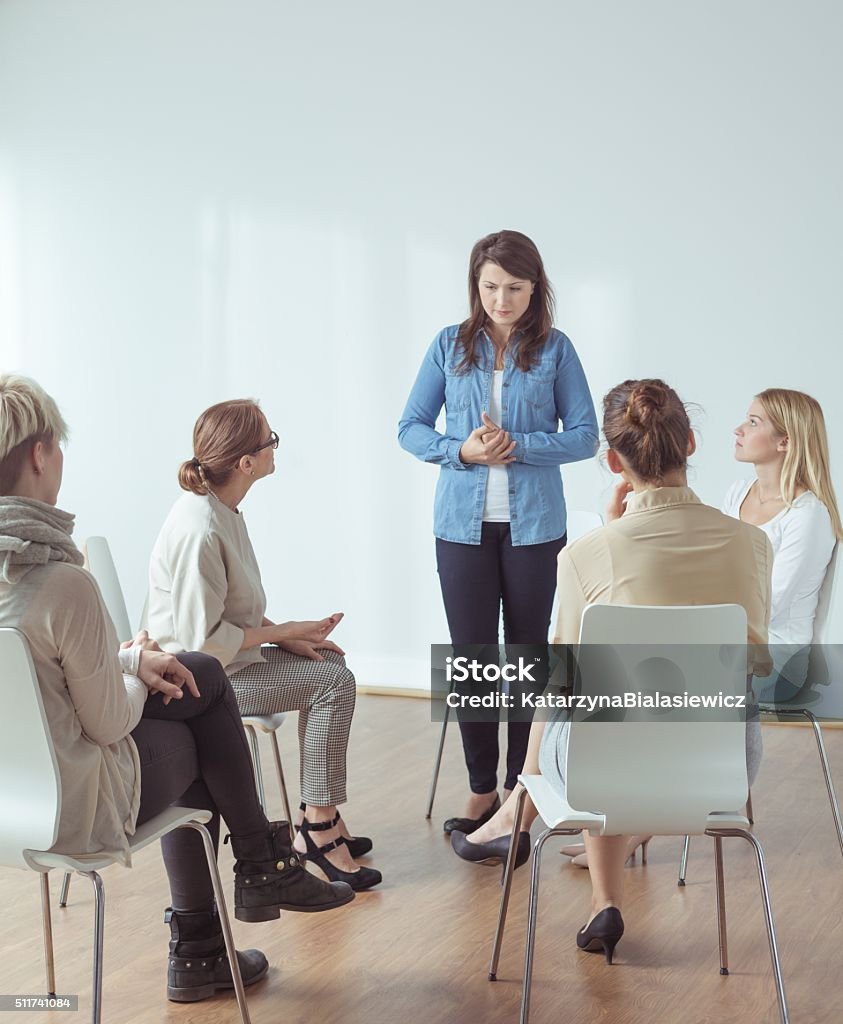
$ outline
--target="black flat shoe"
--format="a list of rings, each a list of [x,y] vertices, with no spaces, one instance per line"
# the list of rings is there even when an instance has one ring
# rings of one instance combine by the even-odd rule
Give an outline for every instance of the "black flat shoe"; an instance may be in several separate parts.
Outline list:
[[[345,842],[352,857],[356,859],[369,853],[373,848],[373,842],[369,837],[361,836],[345,838]],[[341,816],[338,809],[332,824],[337,824],[340,820]],[[302,802],[299,809],[304,813],[306,810],[306,805]],[[295,826],[296,831],[300,831],[300,826]]]
[[[486,843],[471,843],[463,832],[456,830],[451,833],[451,845],[454,852],[461,858],[468,861],[490,865],[505,864],[510,847],[511,837],[510,833]],[[529,860],[531,848],[530,835],[529,831],[520,831],[518,839],[515,863],[515,869],[521,866]]]
[[[317,865],[331,882],[345,882],[355,891],[363,891],[378,885],[382,880],[382,874],[376,869],[361,866],[356,871],[350,872],[339,869],[329,861],[326,855],[329,851],[339,848],[343,844],[347,845],[346,839],[341,834],[337,839],[322,846],[317,846],[310,835],[310,831],[325,831],[334,827],[335,821],[312,823],[305,816],[300,827],[300,831],[305,841],[308,861]]]
[[[499,797],[496,793],[495,799],[489,809],[476,819],[460,817],[449,818],[444,822],[443,831],[447,834],[457,831],[469,834],[479,828],[488,821],[497,811],[501,805]]]
[[[588,952],[597,952],[604,951],[607,964],[612,964],[612,959],[615,946],[622,936],[624,931],[624,923],[620,912],[617,907],[610,906],[599,912],[594,918],[589,925],[583,927],[577,934],[576,939],[578,947]]]

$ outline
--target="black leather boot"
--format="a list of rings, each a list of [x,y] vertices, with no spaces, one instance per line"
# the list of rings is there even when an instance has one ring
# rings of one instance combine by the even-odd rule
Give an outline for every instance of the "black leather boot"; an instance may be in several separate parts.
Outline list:
[[[235,916],[238,920],[252,922],[277,919],[281,910],[301,912],[318,912],[342,906],[354,899],[355,893],[349,885],[343,882],[325,882],[308,873],[304,868],[297,852],[292,849],[287,822],[271,822],[269,832],[230,838],[235,857]]]
[[[221,989],[232,989],[234,985],[219,918],[216,911],[186,912],[167,908],[164,921],[170,924],[171,934],[168,963],[167,996],[170,1001],[193,1002],[207,999]],[[253,949],[236,952],[244,986],[250,985],[264,977],[268,970],[268,961],[261,951]]]

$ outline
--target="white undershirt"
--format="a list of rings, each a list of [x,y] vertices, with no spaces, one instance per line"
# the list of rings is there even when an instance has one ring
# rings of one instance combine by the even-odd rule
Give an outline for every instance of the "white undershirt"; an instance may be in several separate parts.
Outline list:
[[[489,466],[483,514],[483,522],[510,522],[509,490],[508,471],[505,465]],[[502,396],[503,370],[494,370],[489,404],[489,417],[500,425],[502,417]]]

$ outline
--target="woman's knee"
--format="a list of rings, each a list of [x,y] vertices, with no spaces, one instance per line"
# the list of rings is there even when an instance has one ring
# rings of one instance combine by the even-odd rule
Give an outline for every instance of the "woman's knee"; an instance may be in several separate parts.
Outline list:
[[[193,675],[198,688],[204,696],[206,692],[209,697],[223,695],[230,689],[230,682],[220,662],[212,656],[199,652],[185,652],[178,655],[178,659]]]

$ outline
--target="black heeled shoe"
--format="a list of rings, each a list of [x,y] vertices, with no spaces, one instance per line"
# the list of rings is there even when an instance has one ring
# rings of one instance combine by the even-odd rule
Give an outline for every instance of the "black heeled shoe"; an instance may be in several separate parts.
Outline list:
[[[305,841],[308,861],[315,863],[332,882],[340,881],[347,883],[354,891],[363,891],[378,885],[382,880],[382,874],[376,869],[361,866],[356,871],[350,872],[338,868],[328,860],[326,853],[348,843],[342,834],[336,840],[318,847],[310,835],[310,831],[326,831],[334,827],[337,821],[311,823],[305,816],[300,827],[300,831]]]
[[[444,823],[443,830],[447,835],[457,831],[469,834],[473,832],[489,821],[494,814],[500,809],[501,803],[498,795],[496,794],[495,799],[489,809],[476,819],[461,817],[455,817],[447,819]]]
[[[589,924],[581,929],[577,934],[576,939],[578,947],[588,952],[597,952],[604,951],[607,964],[612,964],[613,952],[624,931],[624,924],[620,911],[615,906],[610,906],[599,912]]]
[[[345,842],[352,857],[356,859],[369,853],[373,848],[373,842],[369,837],[361,836],[356,837],[345,837]],[[337,810],[333,823],[334,825],[338,824],[341,818],[339,810]],[[303,814],[306,810],[306,804],[302,802],[299,809]],[[300,831],[300,826],[295,826],[296,831]]]
[[[501,864],[505,866],[511,840],[510,833],[485,843],[472,843],[462,831],[456,830],[451,833],[451,845],[454,852],[462,859],[473,862],[491,865]],[[529,860],[531,848],[529,831],[520,831],[518,839],[515,862],[515,869],[521,866]]]

